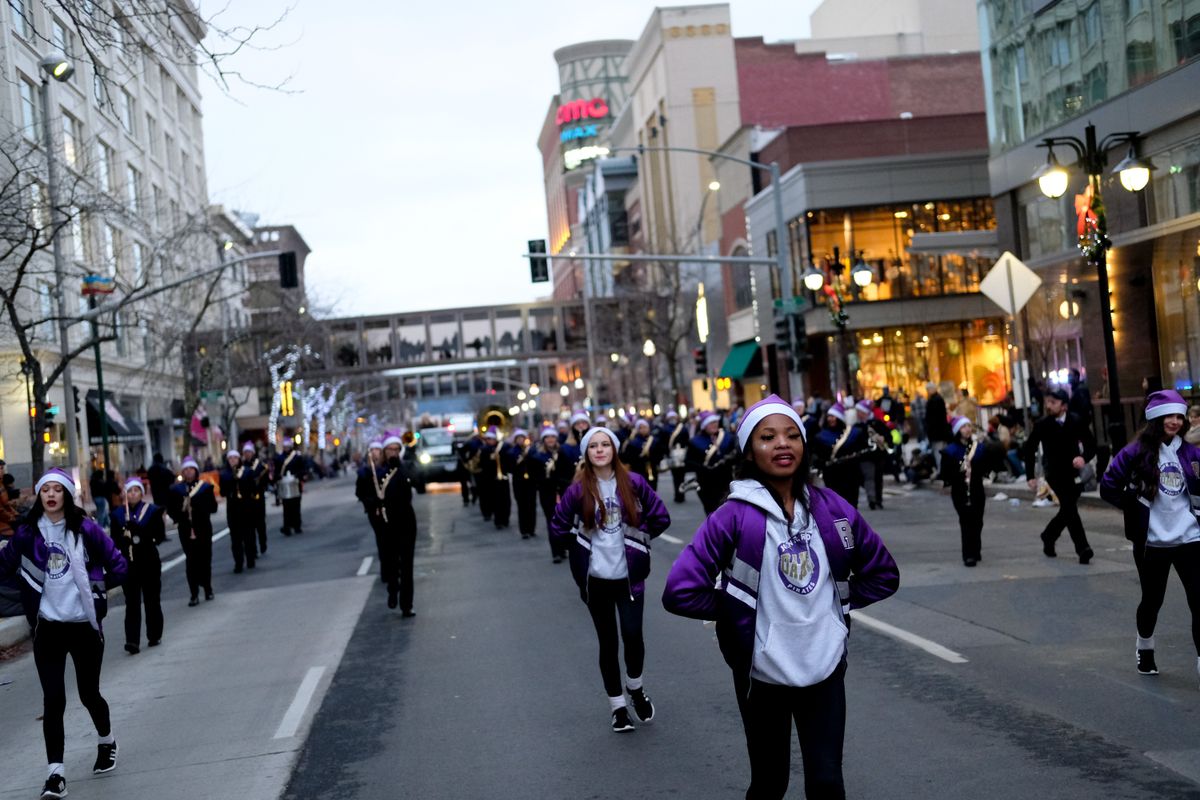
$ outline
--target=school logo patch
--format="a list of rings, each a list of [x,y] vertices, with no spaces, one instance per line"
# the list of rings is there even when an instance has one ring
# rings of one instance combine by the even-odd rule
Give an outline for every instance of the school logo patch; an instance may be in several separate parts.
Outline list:
[[[52,543],[48,545],[49,553],[46,566],[46,573],[49,578],[58,579],[66,575],[70,567],[70,560],[68,554],[61,544],[57,543]]]
[[[1173,497],[1181,494],[1184,488],[1185,480],[1181,467],[1177,461],[1173,460],[1160,464],[1159,487],[1160,491],[1167,496]]]
[[[812,534],[800,533],[778,547],[778,574],[785,588],[793,593],[804,595],[811,593],[816,586],[819,575],[820,564],[815,554],[807,547]]]
[[[834,526],[842,542],[844,549],[851,550],[855,547],[851,526],[847,519],[834,520]]]

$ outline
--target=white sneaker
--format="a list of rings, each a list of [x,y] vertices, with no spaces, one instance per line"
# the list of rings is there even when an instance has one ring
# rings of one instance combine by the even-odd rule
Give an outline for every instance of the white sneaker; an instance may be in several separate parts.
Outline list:
[[[1031,505],[1036,508],[1040,508],[1047,507],[1053,505],[1053,502],[1046,498],[1042,498],[1035,500]]]
[[[999,501],[1004,501],[1009,499],[1008,495],[1002,492],[998,492],[992,499]]]

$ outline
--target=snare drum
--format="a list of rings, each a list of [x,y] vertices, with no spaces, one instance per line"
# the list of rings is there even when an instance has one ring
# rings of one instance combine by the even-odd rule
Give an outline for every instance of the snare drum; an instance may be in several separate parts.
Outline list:
[[[301,492],[299,480],[294,475],[288,474],[277,483],[277,492],[280,500],[288,500],[300,497]]]

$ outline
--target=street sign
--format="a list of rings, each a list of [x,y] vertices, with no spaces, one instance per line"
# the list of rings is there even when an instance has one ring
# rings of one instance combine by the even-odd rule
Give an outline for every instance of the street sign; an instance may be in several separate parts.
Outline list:
[[[209,390],[207,391],[201,391],[200,394],[201,399],[206,400],[214,400],[223,397],[224,392],[220,390]]]
[[[993,266],[980,284],[980,291],[1011,316],[1020,311],[1042,284],[1041,278],[1007,250]]]
[[[802,313],[809,307],[809,303],[807,299],[802,297],[793,297],[789,299],[785,298],[774,299],[774,308],[785,314],[798,313]]]

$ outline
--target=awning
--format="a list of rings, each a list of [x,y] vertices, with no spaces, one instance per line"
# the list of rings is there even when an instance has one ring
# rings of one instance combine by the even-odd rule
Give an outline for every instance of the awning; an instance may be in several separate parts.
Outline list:
[[[144,442],[145,436],[139,423],[127,417],[113,401],[111,394],[105,392],[105,407],[109,443],[139,444]],[[87,407],[87,417],[90,445],[102,445],[99,393],[95,390],[89,390],[86,397]]]
[[[759,365],[759,344],[752,340],[734,344],[717,374],[718,377],[724,377],[736,380],[741,380],[749,374],[753,374],[755,365]]]

